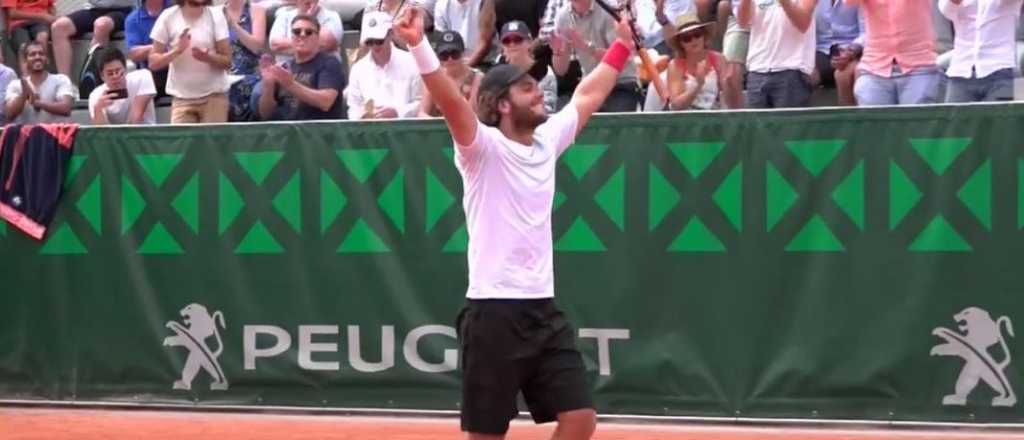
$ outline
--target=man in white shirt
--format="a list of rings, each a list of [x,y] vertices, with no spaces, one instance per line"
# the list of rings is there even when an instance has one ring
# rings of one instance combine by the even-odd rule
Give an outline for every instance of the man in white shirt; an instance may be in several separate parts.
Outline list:
[[[594,434],[596,418],[583,360],[575,344],[574,330],[554,304],[553,246],[551,221],[557,159],[574,141],[576,136],[613,89],[634,50],[628,16],[615,25],[617,39],[576,90],[571,102],[561,111],[548,118],[537,81],[524,69],[509,64],[493,67],[481,82],[476,111],[442,70],[437,57],[424,38],[422,12],[413,9],[401,16],[395,30],[408,46],[416,68],[444,116],[454,140],[455,165],[463,179],[463,201],[469,238],[467,303],[456,323],[463,359],[461,426],[471,440],[504,438],[511,420],[518,415],[517,396],[521,391],[536,423],[557,422],[556,437],[561,440],[586,440]]]
[[[452,31],[459,33],[466,45],[465,52],[470,60],[481,59],[488,54],[479,54],[477,50],[488,50],[480,42],[480,30],[479,25],[482,0],[438,0],[435,4],[433,9],[435,30],[439,32]]]
[[[18,81],[11,81],[6,91],[5,106],[5,113],[10,123],[29,124],[71,122],[70,116],[75,93],[70,78],[60,74],[50,74],[45,70],[48,62],[46,48],[38,42],[30,41],[19,49],[19,58],[25,67],[26,74]]]
[[[156,120],[153,100],[156,94],[155,84],[151,73],[145,69],[136,70],[126,74],[126,57],[119,49],[111,47],[105,50],[100,59],[102,84],[91,92],[89,98],[89,111],[93,124],[99,125],[116,124],[155,124]]]
[[[151,32],[153,43],[148,62],[150,70],[157,71],[169,67],[166,92],[173,97],[171,109],[171,123],[222,123],[228,120],[229,101],[226,93],[229,87],[228,70],[231,66],[231,53],[228,24],[222,8],[203,6],[211,0],[190,1],[165,9],[158,18]]]
[[[579,61],[583,74],[588,75],[600,65],[600,61],[607,49],[616,40],[614,19],[596,4],[594,0],[570,0],[568,5],[559,12],[556,19],[556,33],[559,38],[552,39],[552,67],[557,75],[565,75],[569,70],[570,61],[572,57]],[[618,79],[618,84],[601,108],[601,112],[636,112],[641,97],[637,84],[637,66],[631,59],[627,64],[626,69]]]
[[[320,26],[319,43],[320,51],[333,54],[338,57],[338,49],[343,39],[344,29],[340,16],[337,12],[321,7],[319,0],[298,0],[294,6],[285,6],[277,11],[274,20],[269,36],[269,45],[276,58],[276,63],[281,64],[290,61],[294,58],[294,50],[291,32],[292,22],[296,16],[305,15],[316,17]]]
[[[1014,99],[1013,81],[1016,57],[1015,29],[1024,0],[938,0],[938,6],[943,15],[953,22],[955,37],[951,64],[946,73],[949,78],[946,102],[953,103],[991,101],[1009,101]]]
[[[750,43],[747,61],[748,76],[747,91],[747,105],[751,108],[771,108],[804,107],[809,106],[812,90],[811,76],[815,67],[816,34],[814,17],[816,0],[741,0],[737,13],[737,21],[741,27],[750,29]]]
[[[660,54],[671,55],[671,50],[665,41],[663,28],[676,22],[677,18],[684,15],[692,15],[697,13],[696,8],[693,0],[636,0],[637,24],[640,32],[643,36],[645,47],[656,49]],[[664,14],[657,13],[660,6]]]
[[[378,10],[365,15],[363,19],[360,39],[362,44],[370,48],[369,56],[365,56],[353,65],[350,75],[350,81],[345,93],[349,120],[411,118],[416,117],[420,105],[422,84],[415,67],[415,62],[409,53],[393,46],[391,29],[393,20],[389,14]]]

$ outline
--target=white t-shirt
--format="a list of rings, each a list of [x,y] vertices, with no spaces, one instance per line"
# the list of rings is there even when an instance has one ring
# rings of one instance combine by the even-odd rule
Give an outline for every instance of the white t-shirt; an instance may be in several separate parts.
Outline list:
[[[463,178],[464,194],[463,202],[469,239],[468,251],[469,283],[466,297],[473,299],[538,299],[554,297],[553,250],[551,221],[557,159],[575,139],[579,116],[574,106],[569,105],[535,130],[532,146],[523,145],[507,138],[496,128],[478,123],[476,138],[470,146],[456,146],[455,164]]]
[[[465,55],[468,56],[474,52],[479,42],[480,35],[479,28],[479,19],[482,0],[438,0],[433,11],[436,31],[453,31],[458,33],[462,36],[465,46]]]
[[[154,25],[151,35],[152,39],[166,45],[170,51],[177,42],[178,37],[187,27],[190,31],[192,48],[204,48],[214,52],[216,41],[225,40],[229,38],[227,21],[221,8],[207,7],[199,18],[193,22],[188,22],[177,5],[163,11]],[[189,48],[171,62],[166,87],[167,94],[177,98],[200,98],[217,93],[225,93],[229,86],[227,70],[218,68],[194,58]]]
[[[148,70],[143,69],[130,72],[125,76],[128,98],[113,101],[105,110],[109,124],[127,124],[129,115],[131,104],[137,96],[155,97],[156,91],[152,75]],[[96,105],[99,99],[107,92],[108,88],[106,84],[102,84],[93,90],[89,96],[89,109],[90,117],[95,117]],[[144,112],[142,124],[156,124],[154,103],[151,98]]]
[[[373,59],[372,54],[368,54],[354,64],[349,74],[349,83],[344,92],[348,111],[348,119],[352,120],[363,119],[367,100],[373,99],[374,108],[378,110],[387,106],[396,110],[400,118],[414,118],[418,112],[422,95],[422,82],[417,65],[409,52],[392,47],[389,62],[384,66],[378,65]]]
[[[767,73],[788,70],[798,70],[810,76],[815,67],[816,33],[815,23],[813,18],[806,32],[801,33],[786,15],[779,1],[794,3],[798,0],[754,0],[754,16],[752,20],[747,65],[750,72]]]
[[[47,102],[55,102],[64,97],[70,97],[74,100],[75,94],[70,78],[60,74],[48,74],[46,78],[38,87],[36,92],[40,99]],[[55,123],[68,122],[73,122],[70,116],[60,116],[41,110],[36,110],[34,106],[26,103],[20,115],[10,122],[21,124]],[[10,82],[7,89],[5,99],[8,103],[22,94],[22,84],[20,80],[16,79]]]

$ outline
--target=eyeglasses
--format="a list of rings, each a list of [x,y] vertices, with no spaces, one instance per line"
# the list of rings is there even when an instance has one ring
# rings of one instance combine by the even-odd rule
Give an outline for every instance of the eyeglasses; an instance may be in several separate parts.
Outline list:
[[[457,60],[462,57],[462,53],[458,51],[444,51],[446,52],[438,53],[438,57],[440,61]]]
[[[368,46],[379,46],[384,44],[386,40],[382,39],[369,39],[364,43]]]
[[[310,28],[293,28],[292,31],[293,36],[300,37],[305,37],[312,36],[318,34],[317,30]]]
[[[524,38],[517,36],[511,36],[507,37],[502,40],[502,44],[507,45],[517,45],[522,44],[525,40]]]
[[[678,35],[678,40],[684,43],[687,43],[695,39],[699,38],[703,38],[704,35],[702,31],[698,31],[694,32],[689,32]]]

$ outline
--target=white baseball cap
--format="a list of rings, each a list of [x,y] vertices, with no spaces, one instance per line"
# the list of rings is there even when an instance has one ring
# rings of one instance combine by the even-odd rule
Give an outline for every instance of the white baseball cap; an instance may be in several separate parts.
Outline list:
[[[367,40],[378,40],[386,38],[392,27],[392,17],[387,13],[380,11],[373,11],[363,16],[360,39],[360,43],[364,45]]]

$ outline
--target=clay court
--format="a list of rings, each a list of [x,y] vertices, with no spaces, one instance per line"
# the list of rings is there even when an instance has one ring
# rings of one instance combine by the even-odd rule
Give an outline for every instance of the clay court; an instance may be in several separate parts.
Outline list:
[[[303,439],[332,440],[436,440],[461,438],[456,418],[380,417],[296,414],[240,413],[184,411],[24,408],[0,407],[0,437],[4,440],[161,440],[166,439],[213,440],[282,440]],[[877,439],[910,440],[999,440],[1024,439],[1024,432],[992,428],[945,428],[941,430],[903,427],[854,426],[842,427],[795,427],[791,425],[708,424],[686,423],[626,423],[617,422],[600,422],[595,440],[836,440],[872,440]],[[553,429],[552,425],[536,426],[526,421],[516,421],[507,439],[516,440],[548,439]]]

